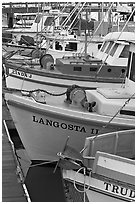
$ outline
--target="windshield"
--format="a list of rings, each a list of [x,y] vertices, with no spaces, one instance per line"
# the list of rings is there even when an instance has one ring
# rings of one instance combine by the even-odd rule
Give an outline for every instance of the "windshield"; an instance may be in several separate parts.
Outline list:
[[[135,53],[131,52],[129,52],[128,66],[127,73],[127,78],[128,78],[133,81],[135,82]]]

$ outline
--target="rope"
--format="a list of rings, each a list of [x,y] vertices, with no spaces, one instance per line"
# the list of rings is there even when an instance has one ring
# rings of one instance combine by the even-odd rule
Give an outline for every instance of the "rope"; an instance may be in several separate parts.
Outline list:
[[[56,162],[58,160],[53,160],[55,161],[43,162],[39,164],[31,165],[30,168],[36,167],[37,166],[41,166],[45,164],[50,164]]]
[[[61,96],[66,94],[68,92],[66,91],[62,93],[52,93],[48,91],[41,89],[27,90],[22,89],[22,90],[14,88],[11,88],[3,87],[3,90],[6,92],[19,92],[17,91],[22,92],[26,92],[30,94],[28,95],[29,97],[31,93],[38,91],[44,92],[50,95],[55,96]]]
[[[64,20],[63,23],[61,24],[61,31],[60,32],[63,31],[64,28],[65,28],[66,25],[66,26],[69,20],[72,17],[72,14],[70,14],[70,16],[67,19]],[[51,44],[46,47],[47,50],[48,51],[51,45],[53,45],[55,42],[57,38],[60,35],[60,33],[58,33],[54,39]],[[74,12],[74,10],[78,9],[78,7],[80,7],[80,5],[81,3],[80,2],[76,5],[76,7],[73,9],[72,13]],[[62,36],[63,39],[65,38],[65,36],[64,37]],[[64,23],[64,25],[62,25]],[[84,3],[85,6],[85,3]],[[67,29],[68,32],[68,29]],[[80,9],[81,10],[81,8]],[[43,45],[45,44],[45,43]],[[83,8],[83,7],[82,7]],[[65,21],[66,21],[66,22]],[[64,22],[65,22],[65,23]]]
[[[89,191],[90,185],[90,181],[87,188],[86,190],[85,188],[85,184],[86,186],[85,182],[85,177],[84,179],[84,191],[79,190],[76,186],[76,176],[83,168],[84,172],[84,177],[86,176],[85,173],[85,167],[81,167],[76,173],[74,179],[74,187],[78,192],[83,193],[85,193],[88,189]],[[92,173],[90,170],[89,177],[91,177],[91,173]],[[89,178],[89,180],[90,180],[90,179]]]

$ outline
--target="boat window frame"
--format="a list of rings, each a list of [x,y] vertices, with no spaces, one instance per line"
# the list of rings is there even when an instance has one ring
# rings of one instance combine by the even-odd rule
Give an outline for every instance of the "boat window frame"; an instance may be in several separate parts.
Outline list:
[[[100,49],[101,52],[104,52],[109,42],[110,41],[105,41],[102,45]]]
[[[45,19],[45,21],[44,21],[44,25],[46,27],[46,26],[50,26],[52,25],[55,24],[55,18],[53,16],[47,16],[47,18]],[[48,24],[46,24],[47,22]],[[49,20],[49,19],[51,19]],[[49,22],[48,22],[49,21]]]
[[[55,41],[55,50],[63,51],[63,46],[59,41]]]
[[[118,48],[119,44],[117,43],[116,42],[112,49],[110,53],[111,56],[113,57],[116,52],[116,51]]]
[[[129,54],[129,45],[125,45],[123,48],[123,49],[119,57],[120,58],[128,58]]]
[[[72,42],[68,41],[65,45],[65,51],[68,52],[72,51],[75,52],[78,50],[78,43],[76,42]],[[73,43],[75,45],[75,49],[71,49],[70,47],[72,46]]]
[[[75,71],[80,72],[82,71],[82,67],[78,66],[74,66],[73,69],[74,73]]]
[[[35,23],[39,24],[41,20],[42,16],[41,14],[38,14],[35,19]]]
[[[109,53],[112,48],[112,47],[114,43],[114,41],[109,41],[109,43],[105,51],[106,54],[111,54]]]
[[[129,55],[127,69],[126,77],[130,79],[131,81],[135,82],[135,53],[130,51],[129,50]]]

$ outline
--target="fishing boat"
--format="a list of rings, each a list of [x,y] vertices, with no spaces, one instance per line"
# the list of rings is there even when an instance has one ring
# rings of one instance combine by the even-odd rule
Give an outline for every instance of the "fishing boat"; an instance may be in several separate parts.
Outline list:
[[[83,196],[83,201],[94,202],[129,202],[135,202],[135,129],[131,130],[127,130],[102,134],[95,137],[86,138],[83,153],[77,153],[73,149],[66,145],[64,152],[58,153],[59,159],[58,165],[62,168],[62,174],[67,184],[73,186],[73,190],[80,193],[82,198]]]
[[[34,19],[35,19],[37,14],[35,13],[15,13],[14,16],[15,21],[14,26],[14,28],[30,28],[32,25],[34,21]]]
[[[4,30],[4,32],[9,33],[10,33],[14,36],[12,37],[16,37],[17,42],[19,42],[21,38],[21,35],[24,35],[33,37],[35,41],[38,40],[38,34],[42,34],[46,33],[46,29],[50,35],[53,31],[53,30],[54,26],[59,26],[60,26],[60,24],[66,17],[67,19],[68,13],[60,12],[59,14],[59,10],[52,10],[51,8],[50,12],[46,12],[40,13],[38,12],[30,28],[16,28]],[[54,20],[55,25],[50,26]]]
[[[51,63],[55,64],[57,58],[67,57],[74,56],[78,55],[80,52],[84,51],[85,46],[85,42],[83,37],[81,40],[79,36],[79,38],[74,34],[72,34],[64,30],[62,30],[59,35],[52,35],[44,37],[41,42],[35,43],[33,38],[28,36],[22,35],[21,39],[18,43],[15,38],[10,42],[3,43],[3,47],[7,52],[20,50],[20,55],[23,56],[27,57],[28,55],[33,57],[31,58],[37,58],[45,54],[50,54],[51,58],[54,61]],[[103,42],[103,38],[98,36],[93,38],[91,43],[89,39],[89,44],[87,48],[87,53],[93,55],[91,56],[96,55],[99,49],[99,46],[101,46]]]
[[[43,14],[38,14],[28,34],[28,29],[25,29],[19,32],[19,35],[15,35],[16,31],[14,28],[13,32],[9,31],[7,32],[13,34],[13,39],[9,42],[3,43],[3,45],[7,51],[11,51],[19,49],[23,51],[21,54],[26,56],[28,55],[32,55],[32,57],[39,57],[40,51],[43,53],[52,55],[53,63],[55,63],[56,58],[60,58],[64,56],[73,56],[78,53],[83,51],[85,46],[85,38],[82,37],[84,36],[77,36],[72,27],[73,24],[76,19],[74,18],[70,24],[70,19],[74,14],[74,13],[78,8],[72,10],[70,14],[62,12],[58,10],[51,10],[47,13]],[[103,37],[96,37],[91,41],[90,37],[87,37],[88,44],[87,51],[88,55],[92,51],[92,55],[97,53],[98,49],[98,48],[102,43]],[[81,7],[79,4],[79,12],[81,11]],[[88,24],[88,20],[83,21],[87,24]],[[3,41],[6,41],[5,37],[3,37]],[[91,29],[89,25],[87,29]],[[86,25],[85,27],[81,29],[86,29]],[[35,37],[34,35],[35,32]]]
[[[31,90],[37,88],[44,89],[51,88],[56,91],[61,90],[69,87],[73,84],[76,84],[86,89],[101,87],[108,87],[108,82],[110,86],[120,87],[125,79],[125,75],[127,67],[127,63],[129,51],[129,41],[135,39],[135,34],[128,32],[119,33],[109,33],[104,39],[102,46],[95,57],[91,57],[87,58],[79,56],[68,57],[64,57],[56,60],[55,67],[53,56],[50,54],[43,55],[39,60],[38,58],[32,59],[28,58],[24,61],[24,57],[20,55],[14,59],[14,55],[11,59],[5,60],[6,77],[6,81],[7,87],[12,88],[24,89]],[[51,51],[49,49],[49,54]]]
[[[24,146],[31,160],[48,160],[53,161],[58,159],[56,153],[62,150],[67,136],[71,137],[68,144],[73,147],[79,152],[82,148],[85,142],[85,138],[109,132],[130,129],[135,129],[135,97],[134,93],[135,67],[135,42],[130,43],[129,57],[126,82],[124,86],[120,88],[99,88],[95,90],[85,90],[75,84],[64,92],[59,94],[52,93],[45,90],[40,90],[40,89],[29,91],[23,90],[21,91],[13,89],[10,93],[5,93],[5,97],[14,122]]]

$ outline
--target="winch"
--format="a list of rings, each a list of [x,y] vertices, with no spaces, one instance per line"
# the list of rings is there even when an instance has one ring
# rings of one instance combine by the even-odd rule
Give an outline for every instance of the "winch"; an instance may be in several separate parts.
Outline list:
[[[73,85],[67,89],[66,94],[67,97],[65,101],[66,103],[71,104],[79,105],[86,109],[90,112],[94,111],[93,110],[93,108],[96,104],[96,102],[94,102],[94,101],[90,103],[91,102],[88,102],[85,90],[79,86],[74,84],[75,85]]]

